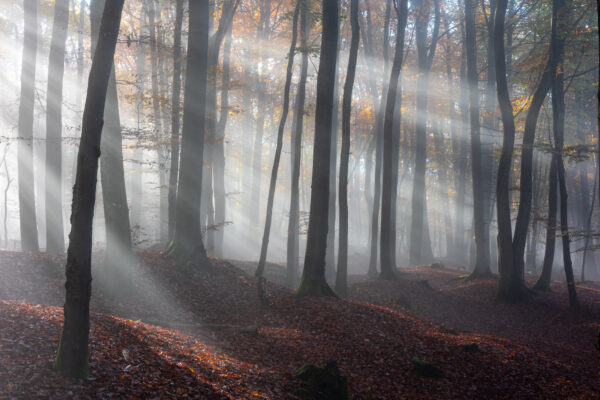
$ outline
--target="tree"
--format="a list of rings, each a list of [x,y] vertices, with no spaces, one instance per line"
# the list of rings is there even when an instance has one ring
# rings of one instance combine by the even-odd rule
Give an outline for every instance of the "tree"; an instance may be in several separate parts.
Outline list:
[[[407,0],[401,0],[399,5],[395,3],[397,18],[397,26],[395,52],[390,77],[385,110],[383,137],[383,172],[381,226],[381,271],[380,278],[391,280],[396,278],[396,260],[392,256],[392,250],[396,245],[392,234],[396,229],[396,221],[392,217],[392,204],[396,204],[393,187],[398,182],[393,182],[393,170],[398,167],[393,162],[394,147],[400,142],[393,137],[400,132],[393,132],[395,113],[401,113],[400,104],[396,104],[396,100],[401,98],[401,85],[399,81],[403,59],[405,29],[407,22]]]
[[[82,133],[78,156],[76,179],[73,194],[70,241],[67,254],[66,277],[66,299],[64,307],[64,323],[54,367],[61,375],[84,379],[89,375],[88,350],[89,326],[89,304],[91,293],[91,268],[92,228],[98,165],[103,127],[103,118],[108,84],[111,73],[124,0],[111,0],[106,3],[99,31],[99,38],[89,77],[88,88],[82,124]]]
[[[23,53],[21,71],[21,89],[19,105],[18,133],[19,137],[18,146],[18,177],[19,213],[22,251],[39,251],[35,198],[33,158],[33,135],[35,88],[35,77],[37,45],[37,0],[24,0],[24,18],[25,22],[24,31]]]
[[[53,253],[64,253],[64,234],[62,212],[62,91],[64,71],[65,44],[67,32],[69,12],[68,7],[68,0],[56,0],[54,8],[54,17],[49,59],[47,95],[46,120],[46,176],[45,195],[46,217],[46,251]]]
[[[342,140],[340,158],[339,189],[339,236],[338,259],[338,267],[336,273],[336,280],[335,289],[337,294],[341,296],[346,296],[347,292],[347,269],[348,247],[348,168],[351,140],[351,124],[352,98],[360,37],[360,28],[358,20],[359,8],[358,0],[351,0],[350,19],[352,33],[347,71],[342,102]]]
[[[473,186],[473,196],[474,208],[473,212],[476,249],[476,259],[474,269],[469,278],[489,277],[491,273],[489,263],[489,242],[485,231],[485,216],[486,212],[483,189],[482,162],[480,132],[480,115],[478,79],[475,19],[475,11],[476,5],[470,0],[464,0],[465,12],[465,23],[467,70],[468,81],[471,139],[472,172]]]
[[[300,77],[297,88],[296,94],[294,116],[292,123],[291,146],[291,184],[290,207],[288,223],[287,250],[287,266],[286,281],[289,286],[296,287],[299,264],[298,266],[299,248],[299,184],[301,160],[302,137],[306,88],[308,67],[308,55],[309,51],[308,40],[311,25],[309,3],[307,0],[298,0],[300,3],[300,51],[302,55]]]
[[[276,147],[271,173],[268,196],[265,221],[259,261],[255,275],[260,278],[263,274],[266,261],[272,218],[276,184],[283,143],[283,136],[289,110],[290,90],[293,73],[293,62],[296,48],[298,24],[298,20],[300,5],[301,1],[298,1],[294,10],[291,44],[288,55],[288,62],[286,72],[286,76],[282,112],[278,127]]]
[[[173,256],[183,265],[190,264],[196,267],[208,262],[201,236],[200,225],[200,207],[201,197],[203,156],[207,75],[209,13],[208,0],[190,1],[189,10],[189,30],[186,71],[196,71],[187,75],[185,79],[181,152],[176,204],[176,220],[174,238],[166,252],[166,255]]]
[[[498,171],[496,194],[497,202],[499,277],[497,296],[498,300],[505,301],[522,301],[528,297],[523,277],[523,272],[514,262],[512,242],[512,231],[510,211],[509,183],[515,135],[514,117],[508,90],[506,75],[506,62],[504,46],[504,28],[507,4],[508,0],[498,0],[497,7],[495,12],[494,35],[497,96],[502,117],[503,129],[503,142]]]
[[[552,19],[552,34],[555,39],[552,44],[552,72],[553,76],[552,85],[553,130],[555,145],[554,151],[557,155],[559,191],[560,195],[560,202],[561,232],[563,248],[563,259],[569,297],[570,308],[578,308],[579,304],[576,292],[570,249],[570,237],[568,229],[568,205],[567,201],[568,195],[565,176],[565,169],[562,156],[564,144],[565,105],[564,100],[564,46],[569,20],[569,8],[564,0],[553,0]]]
[[[179,168],[180,136],[180,121],[181,73],[182,61],[181,38],[183,19],[183,0],[176,0],[176,6],[175,27],[173,49],[173,73],[172,94],[171,117],[171,163],[169,173],[168,214],[168,237],[170,242],[173,238],[175,226],[175,217],[177,185],[177,179]]]
[[[325,258],[328,228],[330,163],[332,115],[337,56],[338,28],[339,21],[337,0],[322,0],[322,34],[320,56],[317,83],[317,89],[313,159],[312,186],[307,244],[302,280],[296,294],[300,296],[329,296],[334,294],[325,279]]]
[[[111,282],[109,287],[117,292],[121,291],[126,294],[131,280],[131,265],[132,261],[131,240],[131,232],[124,176],[122,138],[118,97],[114,67],[107,88],[104,122],[101,146],[100,170],[106,231],[106,247],[104,257],[104,271],[106,280]],[[92,41],[92,54],[94,53],[100,30],[100,25],[106,0],[93,0],[90,5],[90,14]]]
[[[430,0],[419,0],[413,3],[417,13],[416,17],[415,28],[417,47],[419,75],[417,85],[415,144],[415,161],[414,180],[412,196],[412,213],[409,256],[411,265],[418,265],[433,257],[427,228],[426,209],[425,177],[426,163],[426,138],[427,106],[429,82],[429,74],[435,53],[438,37],[441,14],[439,0],[433,0],[435,12],[434,26],[429,47],[427,43],[427,28],[429,24],[429,18],[431,7]]]

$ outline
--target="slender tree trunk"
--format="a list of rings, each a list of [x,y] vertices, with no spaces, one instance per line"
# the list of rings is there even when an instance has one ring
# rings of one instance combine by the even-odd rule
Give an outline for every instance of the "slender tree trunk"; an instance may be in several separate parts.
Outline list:
[[[19,138],[18,145],[18,187],[21,246],[22,251],[39,251],[35,198],[34,171],[33,131],[34,117],[35,85],[35,74],[37,54],[37,37],[38,33],[37,24],[37,0],[24,0],[24,17],[25,21],[23,51],[21,73],[21,90],[19,104],[18,133]]]
[[[52,253],[64,253],[64,235],[62,205],[62,106],[65,46],[69,15],[68,0],[56,0],[49,60],[46,117],[46,176],[45,183],[46,229],[46,251]]]
[[[271,174],[268,196],[265,223],[262,241],[260,256],[257,269],[255,275],[260,278],[263,276],[266,261],[273,211],[273,207],[278,171],[283,143],[283,136],[289,109],[290,90],[293,73],[293,63],[297,39],[298,21],[300,2],[297,2],[294,12],[291,44],[288,56],[288,61],[284,91],[283,107],[278,129],[276,147]]]
[[[534,289],[544,291],[549,291],[555,252],[556,232],[557,195],[557,185],[557,161],[558,163],[557,155],[553,153],[548,177],[549,181],[549,189],[548,193],[549,199],[549,205],[548,218],[546,233],[546,242],[544,259],[540,276],[533,287]]]
[[[131,234],[124,176],[121,128],[118,104],[118,98],[114,67],[108,83],[106,98],[103,132],[101,144],[100,173],[101,177],[106,235],[106,247],[104,261],[104,277],[112,290],[116,293],[120,291],[125,294],[131,281],[131,264],[132,260],[131,243]],[[92,53],[94,53],[98,41],[102,11],[105,7],[106,0],[93,0],[90,5],[90,14],[92,38]]]
[[[173,240],[173,235],[175,227],[176,193],[177,193],[177,178],[179,170],[180,136],[180,114],[181,82],[181,64],[182,60],[181,39],[183,20],[183,0],[176,0],[176,10],[173,55],[173,75],[172,94],[171,117],[171,160],[169,180],[168,207],[168,233],[169,241]]]
[[[399,83],[403,58],[405,29],[407,22],[408,9],[407,0],[403,0],[396,9],[397,15],[397,26],[395,52],[390,75],[389,87],[385,104],[385,112],[383,134],[383,184],[381,218],[381,239],[380,243],[381,263],[381,279],[392,280],[396,278],[396,259],[391,257],[396,244],[392,234],[396,229],[396,221],[392,217],[392,205],[396,203],[396,199],[393,195],[393,174],[394,164],[393,160],[394,146],[399,140],[393,138],[401,131],[393,132],[395,113],[401,113],[401,104],[395,104],[402,89],[401,84]]]
[[[570,249],[570,237],[568,229],[568,205],[567,200],[568,194],[565,176],[565,169],[562,156],[564,144],[565,105],[564,100],[564,43],[568,30],[569,10],[565,0],[553,0],[553,35],[557,38],[552,47],[553,69],[552,95],[553,123],[553,128],[555,144],[555,152],[557,153],[558,175],[560,199],[561,232],[563,248],[563,259],[569,298],[570,308],[578,308],[579,304],[576,292]]]
[[[464,0],[465,12],[466,53],[467,59],[470,113],[471,141],[472,170],[474,213],[473,211],[476,251],[476,258],[473,272],[469,275],[469,279],[483,277],[489,277],[491,273],[489,263],[489,243],[484,232],[485,226],[485,217],[486,213],[482,187],[483,182],[480,131],[480,113],[477,64],[476,51],[475,6],[471,0]]]
[[[342,103],[342,139],[340,159],[339,188],[339,235],[338,264],[335,289],[338,295],[345,297],[347,294],[347,271],[348,249],[348,167],[350,150],[351,132],[351,119],[352,97],[356,68],[360,35],[360,29],[358,20],[359,6],[359,0],[351,0],[350,20],[352,33],[350,47],[349,59],[348,63]]]
[[[329,190],[331,142],[332,113],[334,101],[334,90],[336,71],[339,17],[337,0],[322,0],[322,36],[317,83],[317,92],[315,122],[315,137],[313,151],[313,164],[311,202],[306,252],[302,280],[297,291],[297,296],[326,296],[334,294],[325,279],[325,260],[327,231]]]
[[[73,200],[71,220],[72,225],[67,256],[66,275],[66,299],[64,307],[64,323],[54,367],[63,375],[78,378],[86,379],[89,374],[88,349],[89,325],[89,304],[91,293],[91,268],[92,226],[101,138],[103,129],[103,117],[109,78],[112,72],[113,61],[124,0],[112,0],[106,3],[99,31],[99,39],[90,72],[86,102],[83,118],[81,140],[78,156],[76,182],[73,191]]]
[[[267,87],[261,69],[258,73],[256,79],[256,85],[258,93],[257,98],[257,106],[258,114],[256,120],[256,130],[253,147],[254,151],[253,155],[252,170],[251,205],[252,209],[251,216],[251,220],[254,226],[258,227],[260,218],[260,198],[262,167],[262,153],[265,118],[265,114],[264,110],[265,104]],[[259,49],[261,64],[264,66],[266,59],[263,43],[267,41],[269,36],[270,18],[271,7],[270,6],[270,0],[261,0],[260,13],[260,17],[257,48]]]
[[[439,30],[440,14],[439,0],[435,0],[435,21],[431,44],[427,47],[427,29],[431,6],[428,0],[419,0],[414,4],[417,11],[415,27],[418,58],[419,75],[417,85],[415,144],[415,163],[412,202],[411,241],[409,256],[411,265],[418,265],[431,260],[427,260],[432,253],[430,240],[428,238],[428,225],[426,217],[426,197],[425,180],[426,160],[427,156],[426,151],[427,102],[429,83],[429,73],[435,52]]]
[[[308,38],[310,34],[310,25],[309,4],[307,0],[298,0],[300,3],[300,34],[302,59],[300,77],[296,93],[294,117],[292,122],[291,149],[291,190],[287,245],[287,268],[286,281],[289,286],[296,287],[299,265],[299,186],[302,150],[301,146],[302,140],[303,123],[305,96],[308,66]]]
[[[507,0],[498,0],[497,8],[495,12],[495,26],[494,35],[497,91],[503,125],[504,137],[498,170],[497,185],[497,210],[498,232],[499,272],[500,277],[498,285],[497,298],[502,301],[523,301],[527,296],[522,270],[514,262],[512,243],[512,231],[510,211],[510,202],[509,183],[515,136],[514,117],[507,84],[504,42],[504,28]]]
[[[175,257],[181,265],[190,264],[197,267],[208,262],[201,236],[199,211],[201,198],[204,135],[205,121],[205,111],[208,44],[209,12],[208,0],[190,1],[189,8],[189,32],[186,71],[196,71],[186,76],[184,88],[183,120],[182,129],[182,142],[176,204],[176,219],[174,239],[166,253]]]

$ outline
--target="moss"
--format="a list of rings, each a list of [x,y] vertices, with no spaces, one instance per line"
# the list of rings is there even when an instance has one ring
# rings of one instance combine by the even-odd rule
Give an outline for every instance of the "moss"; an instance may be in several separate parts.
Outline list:
[[[440,378],[444,376],[441,370],[430,362],[422,360],[414,356],[411,361],[413,365],[413,369],[418,376],[424,378]]]
[[[295,373],[298,378],[304,381],[302,390],[302,394],[311,399],[345,400],[349,399],[348,388],[348,381],[346,376],[341,375],[336,361],[329,361],[325,367],[321,368],[307,363],[300,367]]]

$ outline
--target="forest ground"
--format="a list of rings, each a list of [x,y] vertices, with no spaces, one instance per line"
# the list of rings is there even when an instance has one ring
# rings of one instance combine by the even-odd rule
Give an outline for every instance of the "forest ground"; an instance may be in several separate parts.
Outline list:
[[[257,398],[286,399],[299,397],[300,382],[293,372],[306,362],[322,366],[329,360],[337,360],[342,374],[348,375],[351,398],[367,399],[600,398],[600,353],[594,348],[600,323],[600,285],[592,283],[578,285],[582,309],[571,312],[563,282],[552,282],[552,292],[534,295],[528,303],[514,306],[494,302],[494,280],[464,282],[460,270],[423,267],[404,270],[399,282],[371,281],[362,276],[351,276],[349,299],[294,299],[291,290],[281,285],[284,274],[282,267],[271,263],[266,268],[270,306],[260,306],[252,275],[254,263],[214,260],[210,271],[182,272],[157,252],[140,252],[134,271],[135,286],[124,299],[107,296],[98,278],[93,282],[90,354],[91,378],[86,382],[58,377],[51,369],[62,325],[62,304],[64,300],[64,258],[0,251],[0,399],[25,398]],[[428,361],[440,368],[444,376],[438,379],[417,377],[411,362],[413,357]],[[95,262],[94,276],[101,276],[101,262]]]

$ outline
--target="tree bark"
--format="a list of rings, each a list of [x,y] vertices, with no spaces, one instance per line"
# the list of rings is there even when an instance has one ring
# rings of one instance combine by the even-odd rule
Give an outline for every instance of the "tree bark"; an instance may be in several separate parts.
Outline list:
[[[342,138],[340,158],[339,189],[339,236],[338,259],[338,267],[336,273],[336,279],[335,290],[338,295],[344,297],[347,295],[347,270],[348,248],[348,169],[350,149],[351,129],[351,121],[352,95],[356,70],[358,51],[360,36],[360,29],[358,19],[359,7],[358,0],[351,0],[350,20],[352,33],[350,47],[349,58],[342,102]]]
[[[325,258],[327,233],[330,168],[332,113],[334,101],[334,93],[339,17],[337,0],[322,0],[322,36],[317,85],[317,91],[313,156],[312,188],[306,252],[302,280],[296,294],[300,296],[328,296],[334,294],[325,279]]]
[[[206,266],[208,262],[201,236],[199,211],[201,199],[202,176],[206,97],[209,15],[208,0],[190,1],[189,10],[189,32],[186,71],[196,71],[186,76],[184,88],[184,96],[181,152],[176,204],[176,221],[174,239],[165,254],[175,257],[181,265],[189,264],[195,267]]]
[[[21,88],[19,104],[18,133],[19,138],[18,145],[18,179],[19,215],[21,239],[21,250],[39,252],[38,234],[35,199],[33,134],[35,91],[35,74],[37,54],[37,0],[24,0],[24,36],[21,72]]]
[[[69,0],[56,0],[54,8],[54,17],[49,59],[46,116],[46,176],[45,183],[46,229],[46,251],[50,253],[64,253],[64,235],[62,205],[62,109],[65,45],[67,33],[69,13]]]
[[[71,220],[72,225],[67,256],[66,275],[66,299],[64,307],[64,323],[57,354],[54,365],[56,370],[63,375],[77,378],[86,379],[89,374],[88,351],[89,325],[89,304],[91,293],[91,268],[92,226],[99,157],[108,82],[111,72],[124,0],[112,0],[106,3],[99,31],[99,38],[89,77],[88,89],[82,124],[82,133],[78,156],[76,182],[73,191],[73,200]]]
[[[396,201],[393,188],[393,173],[394,165],[393,160],[394,146],[398,144],[400,140],[395,140],[394,136],[398,135],[401,131],[393,132],[395,113],[401,113],[401,104],[396,104],[396,99],[400,99],[402,87],[400,83],[400,77],[403,60],[404,40],[408,12],[407,0],[403,0],[396,8],[397,18],[397,26],[395,52],[391,70],[386,102],[383,133],[383,183],[381,217],[381,238],[380,242],[381,264],[380,279],[395,280],[397,275],[396,262],[392,252],[396,245],[392,234],[396,229],[396,221],[392,217],[392,206]]]
[[[498,100],[502,117],[504,137],[498,170],[497,185],[497,206],[499,269],[500,278],[498,283],[497,296],[498,300],[507,302],[522,301],[528,297],[523,277],[523,272],[514,262],[512,242],[512,231],[510,211],[509,183],[515,136],[514,116],[508,90],[506,74],[506,63],[504,45],[504,27],[507,4],[507,0],[498,0],[497,8],[495,12],[494,43],[496,71],[496,81]]]

